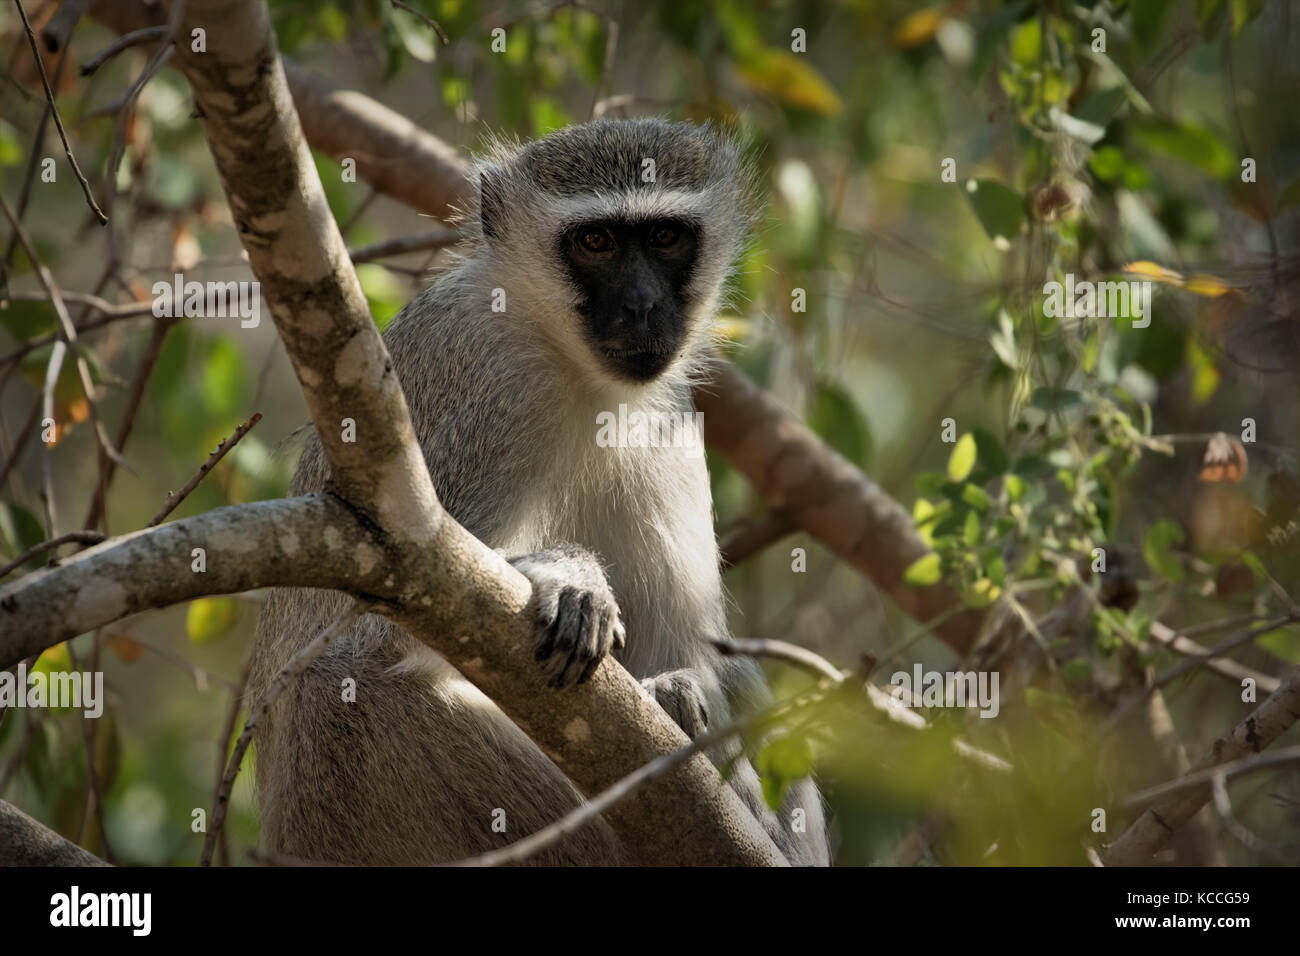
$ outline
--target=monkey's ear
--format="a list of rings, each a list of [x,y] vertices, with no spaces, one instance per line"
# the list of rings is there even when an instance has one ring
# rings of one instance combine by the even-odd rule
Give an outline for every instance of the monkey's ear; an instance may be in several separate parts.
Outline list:
[[[493,167],[482,166],[479,173],[480,199],[480,218],[482,233],[487,239],[495,239],[499,237],[503,223],[504,201],[504,191],[501,172]]]

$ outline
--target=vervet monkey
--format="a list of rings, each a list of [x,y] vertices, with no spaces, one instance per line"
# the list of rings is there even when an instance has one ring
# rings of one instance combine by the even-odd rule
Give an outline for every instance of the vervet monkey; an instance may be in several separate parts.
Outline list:
[[[710,641],[728,635],[710,489],[689,387],[706,361],[713,319],[753,218],[751,174],[733,144],[710,128],[643,119],[574,125],[521,147],[500,145],[477,170],[480,200],[462,259],[398,314],[385,336],[437,494],[450,514],[531,580],[537,617],[538,680],[556,689],[583,680],[612,652],[692,738],[766,698],[762,673],[752,661],[719,656]],[[381,617],[367,614],[282,694],[256,739],[258,786],[266,849],[295,857],[366,864],[424,864],[460,859],[511,843],[564,815],[581,800],[569,780],[490,700],[433,651]],[[348,600],[338,593],[292,589],[273,592],[260,622],[249,694],[257,699],[279,669],[337,615]],[[755,771],[744,758],[734,763],[730,782],[793,864],[829,863],[821,797],[810,780],[791,787],[780,815],[765,807]],[[536,857],[535,863],[629,863],[610,827],[600,820]],[[672,423],[665,441],[598,442],[599,420],[622,411]],[[291,488],[302,495],[324,488],[328,467],[313,434]],[[355,702],[342,700],[344,679],[355,679]]]

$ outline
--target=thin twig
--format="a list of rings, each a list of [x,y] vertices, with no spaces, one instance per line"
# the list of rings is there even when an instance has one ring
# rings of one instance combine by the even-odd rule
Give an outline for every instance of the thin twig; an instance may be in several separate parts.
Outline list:
[[[816,677],[826,679],[837,684],[843,682],[847,675],[826,659],[809,650],[787,642],[770,639],[738,639],[728,638],[713,641],[714,646],[725,655],[742,655],[770,657],[804,670]]]
[[[392,8],[404,10],[412,14],[421,19],[438,34],[444,46],[450,42],[448,36],[442,27],[435,21],[420,11],[399,0],[390,0]]]
[[[457,229],[441,228],[423,234],[386,240],[349,250],[349,256],[354,264],[363,263],[390,256],[428,249],[436,249],[455,244],[461,239],[461,234]]]
[[[156,319],[153,331],[130,386],[126,403],[116,436],[116,446],[124,449],[140,408],[148,381],[159,358],[167,334],[178,318],[165,316]],[[108,461],[103,467],[101,480],[98,484],[88,512],[82,523],[83,528],[92,529],[98,524],[103,516],[108,488],[115,470],[113,461]]]
[[[33,557],[44,552],[68,543],[79,543],[91,545],[97,544],[105,540],[105,536],[96,532],[80,531],[73,531],[39,543],[16,557],[11,561],[0,567],[0,578],[4,577]]]
[[[1233,812],[1231,801],[1227,792],[1225,775],[1216,772],[1211,781],[1212,797],[1216,813],[1230,834],[1251,851],[1270,858],[1281,865],[1293,862],[1281,848],[1273,845],[1262,839],[1237,820]],[[1294,851],[1298,848],[1293,844],[1286,849]]]
[[[161,523],[199,483],[206,475],[262,418],[261,413],[255,413],[252,417],[239,426],[229,438],[223,440],[210,454],[206,461],[179,492],[168,492],[164,505],[156,515],[147,523],[146,527],[154,527]]]
[[[76,302],[101,313],[99,318],[88,322],[82,322],[76,325],[77,337],[118,321],[150,314],[154,308],[151,302],[135,302],[114,306],[97,296],[62,291],[65,301]],[[22,358],[31,352],[55,341],[63,340],[62,329],[28,340],[24,345],[0,358],[0,367]],[[10,293],[9,298],[16,301],[48,301],[48,296],[27,293]],[[92,304],[85,300],[96,300]]]
[[[48,51],[54,53],[66,48],[74,28],[89,8],[89,0],[65,0],[41,30],[41,37]]]
[[[712,642],[723,654],[746,654],[771,657],[801,668],[824,680],[837,685],[846,685],[855,675],[840,670],[826,659],[807,649],[783,641],[767,639],[725,639]],[[886,691],[867,681],[864,676],[862,685],[873,709],[892,723],[916,730],[926,729],[929,725],[926,720],[896,697],[893,691]],[[960,757],[984,768],[1000,773],[1011,773],[1012,765],[998,756],[975,747],[959,739],[954,739],[952,748]],[[869,674],[876,664],[875,656],[863,655],[862,675]]]
[[[20,0],[14,0],[27,35],[32,54],[36,62],[50,111],[63,144],[66,155],[85,196],[87,202],[101,225],[108,222],[108,218],[95,201],[88,182],[81,170],[70,147],[62,121],[55,104],[55,100],[30,23]]]
[[[1158,621],[1153,621],[1149,630],[1152,638],[1178,654],[1203,658],[1205,669],[1235,684],[1247,679],[1253,680],[1260,691],[1267,696],[1277,690],[1281,683],[1278,679],[1240,664],[1229,658],[1207,657],[1207,649]]]
[[[251,653],[244,662],[238,684],[232,691],[231,702],[217,742],[216,769],[214,780],[214,804],[219,793],[224,773],[225,764],[230,747],[232,736],[242,703],[252,664]],[[218,844],[217,857],[220,865],[229,865],[230,857],[227,832],[222,828]]]
[[[55,343],[48,361],[42,389],[42,421],[52,423],[55,429],[54,440],[58,439],[57,423],[55,419],[54,394],[67,349],[66,343],[60,341]],[[53,474],[51,456],[53,441],[43,441],[42,458],[42,494],[47,538],[57,537],[57,520],[56,507],[53,489]]]
[[[11,455],[0,470],[0,485],[5,482],[13,468],[17,465],[26,446],[27,440],[34,429],[38,420],[43,398],[39,394],[34,401],[28,416],[18,434]]]
[[[167,35],[169,28],[165,25],[157,25],[130,32],[120,38],[92,59],[80,67],[80,75],[89,77],[109,60],[124,50],[134,46],[161,39]]]
[[[113,862],[111,850],[104,821],[101,785],[95,758],[95,751],[98,720],[87,717],[83,709],[80,716],[86,760],[87,788],[85,804],[74,842],[81,845],[91,818],[95,819],[99,829],[103,850],[103,856],[109,863]],[[79,661],[72,642],[67,643],[68,654],[74,670],[93,674],[99,671],[98,651],[99,647],[100,629],[96,629],[92,637],[91,658],[89,667],[83,667]]]
[[[1103,725],[1094,738],[1093,746],[1099,743],[1121,724],[1133,711],[1157,691],[1193,670],[1206,665],[1211,660],[1221,657],[1234,648],[1296,619],[1295,615],[1287,614],[1245,629],[1231,635],[1202,654],[1188,656],[1185,660],[1156,676],[1151,683],[1122,705]]]
[[[103,455],[129,469],[129,465],[108,440],[97,412],[94,395],[95,390],[88,364],[77,348],[77,333],[59,288],[53,277],[38,256],[33,243],[9,204],[0,195],[0,208],[10,221],[32,265],[34,270],[52,305],[63,332],[62,340],[55,343],[51,356],[50,368],[56,380],[62,364],[64,349],[73,349],[74,361],[86,400],[92,425]],[[53,408],[47,400],[46,418],[53,418]],[[53,386],[47,377],[46,387],[52,397]]]
[[[200,859],[200,866],[210,866],[218,834],[224,825],[234,782],[255,730],[270,708],[291,682],[302,674],[328,647],[333,640],[349,627],[366,609],[361,603],[353,601],[336,620],[296,654],[274,678],[252,710],[237,740],[219,787]]]
[[[43,97],[37,99],[42,109],[24,174],[23,187],[19,195],[16,207],[17,215],[20,221],[24,218],[32,193],[37,171],[42,161],[43,145],[52,111],[48,102]],[[4,285],[7,279],[8,270],[17,247],[17,235],[11,235],[5,251],[4,259],[0,266],[0,286]],[[68,58],[68,51],[65,46],[55,66],[53,87],[58,87],[61,83],[63,74]]]
[[[1138,791],[1125,798],[1120,805],[1122,809],[1135,809],[1147,806],[1175,793],[1201,787],[1210,782],[1217,774],[1227,779],[1276,767],[1300,764],[1300,744],[1275,751],[1252,756],[1190,773],[1176,779]]]
[[[796,523],[784,512],[773,512],[757,520],[747,520],[722,535],[719,545],[720,565],[723,571],[731,569],[797,529]]]
[[[589,118],[595,119],[599,115],[597,111],[605,98],[613,68],[619,39],[620,19],[622,12],[622,0],[614,0],[613,9],[605,19],[606,29],[606,42],[602,64],[601,75],[594,94]]]

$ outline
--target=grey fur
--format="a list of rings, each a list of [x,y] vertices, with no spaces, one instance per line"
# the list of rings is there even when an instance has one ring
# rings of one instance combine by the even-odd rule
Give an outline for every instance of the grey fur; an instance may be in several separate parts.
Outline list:
[[[579,679],[611,650],[691,736],[765,700],[769,691],[756,664],[718,656],[709,641],[728,632],[704,459],[675,448],[598,448],[596,414],[626,403],[630,409],[693,414],[689,388],[705,361],[710,325],[751,223],[750,177],[734,145],[708,127],[637,120],[596,122],[566,129],[523,147],[500,145],[480,171],[484,204],[466,223],[472,237],[458,264],[405,307],[385,335],[434,484],[445,508],[477,537],[509,557],[534,585],[540,682]],[[526,736],[442,658],[380,617],[366,616],[283,695],[261,729],[256,749],[264,844],[272,851],[305,858],[363,863],[431,864],[483,852],[520,838],[561,816],[580,800],[572,785]],[[616,381],[604,372],[575,329],[576,291],[555,260],[555,236],[585,208],[669,215],[688,207],[705,223],[688,291],[694,304],[686,343],[665,374],[643,386]],[[339,612],[343,599],[334,593],[283,590],[273,593],[261,618],[249,693],[255,700],[283,664]],[[821,797],[810,780],[793,787],[780,816],[764,806],[754,769],[743,758],[736,763],[730,782],[794,864],[828,863]],[[620,863],[626,858],[611,830],[602,822],[585,828],[537,858],[538,863]],[[318,440],[311,435],[292,487],[295,494],[320,490],[328,477]],[[791,833],[790,818],[796,806],[806,815],[807,833]],[[341,702],[343,678],[357,679],[356,703]],[[507,833],[491,829],[493,809],[505,809]],[[656,160],[655,182],[640,180],[646,157]],[[494,289],[505,291],[506,312],[490,310]],[[718,763],[736,756],[734,746],[712,756]]]

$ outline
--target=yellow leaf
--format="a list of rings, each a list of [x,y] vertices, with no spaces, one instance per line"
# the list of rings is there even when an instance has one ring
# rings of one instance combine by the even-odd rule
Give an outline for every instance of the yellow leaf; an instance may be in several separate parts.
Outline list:
[[[790,106],[829,116],[839,115],[843,107],[838,96],[820,74],[801,57],[783,50],[767,49],[761,51],[738,69],[739,74],[751,88],[768,95]]]
[[[191,643],[202,644],[214,640],[229,631],[235,622],[237,614],[237,603],[234,599],[218,597],[196,599],[190,603],[187,613],[186,626]]]
[[[935,514],[936,508],[925,498],[917,498],[914,504],[913,517],[917,527],[918,534],[927,545],[933,546],[932,531],[932,524],[928,520]]]
[[[949,479],[954,482],[963,482],[971,472],[975,464],[977,456],[977,446],[972,433],[966,433],[955,444],[948,460],[947,471]]]
[[[944,6],[935,6],[918,11],[905,18],[895,31],[892,40],[895,47],[901,49],[914,49],[927,43],[932,39],[938,28],[948,16]]]
[[[71,658],[65,641],[48,648],[40,654],[32,669],[47,673],[53,671],[65,671],[71,669]]]
[[[1186,290],[1202,296],[1211,297],[1219,297],[1235,290],[1216,277],[1204,274],[1195,274],[1187,278],[1184,286]]]
[[[1126,273],[1145,276],[1159,283],[1181,287],[1184,281],[1182,275],[1176,271],[1170,270],[1150,261],[1140,260],[1123,266],[1122,271]]]

